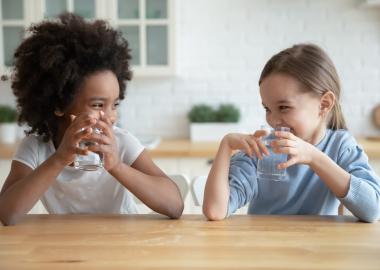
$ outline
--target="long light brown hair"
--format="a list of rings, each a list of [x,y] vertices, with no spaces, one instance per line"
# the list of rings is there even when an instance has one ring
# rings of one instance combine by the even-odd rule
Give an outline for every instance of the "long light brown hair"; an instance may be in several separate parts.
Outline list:
[[[259,81],[259,86],[265,78],[274,73],[281,73],[289,75],[296,79],[303,84],[305,90],[313,92],[320,96],[321,96],[330,90],[335,96],[335,102],[329,116],[327,127],[334,130],[347,128],[341,108],[340,103],[341,88],[339,78],[335,66],[327,54],[319,47],[313,44],[297,44],[280,52],[272,57],[266,64],[261,74]]]

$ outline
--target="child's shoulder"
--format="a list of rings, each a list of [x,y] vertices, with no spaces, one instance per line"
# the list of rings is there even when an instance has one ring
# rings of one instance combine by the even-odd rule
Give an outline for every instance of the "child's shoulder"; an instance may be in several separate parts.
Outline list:
[[[357,145],[357,143],[354,137],[348,130],[343,129],[340,129],[336,130],[327,130],[327,134],[329,143],[337,146],[340,145],[346,145],[344,146],[353,145]]]
[[[22,140],[21,139],[20,146],[26,147],[27,146],[31,147],[35,147],[39,148],[44,146],[42,145],[47,145],[48,143],[44,141],[42,136],[37,135],[33,134],[28,134],[30,135],[26,135]]]
[[[327,138],[326,143],[323,147],[324,148],[323,152],[329,152],[331,157],[331,155],[336,156],[334,155],[340,156],[344,153],[348,151],[353,151],[360,150],[361,152],[361,148],[354,137],[350,132],[346,130],[341,129],[339,130],[328,130]]]
[[[139,140],[130,132],[128,130],[118,127],[114,126],[113,128],[115,136],[119,146],[120,147],[122,148],[127,147],[139,148],[143,147]]]
[[[118,140],[124,140],[137,139],[132,133],[125,129],[115,126],[114,125],[113,129],[115,136]]]
[[[44,141],[42,136],[30,134],[25,136],[21,141],[17,148],[16,152],[14,154],[12,159],[19,161],[34,169],[50,155],[55,150],[49,143]]]
[[[114,127],[114,132],[118,146],[119,150],[119,153],[122,159],[129,165],[131,165],[142,152],[144,149],[144,147],[140,142],[133,134],[126,130],[122,129],[118,127]]]

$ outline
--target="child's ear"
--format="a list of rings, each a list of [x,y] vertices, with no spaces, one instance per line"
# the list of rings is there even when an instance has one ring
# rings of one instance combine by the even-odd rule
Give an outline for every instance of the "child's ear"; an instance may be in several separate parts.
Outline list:
[[[322,95],[320,102],[320,112],[321,116],[326,116],[331,110],[335,104],[335,96],[333,92],[332,91],[328,91]]]

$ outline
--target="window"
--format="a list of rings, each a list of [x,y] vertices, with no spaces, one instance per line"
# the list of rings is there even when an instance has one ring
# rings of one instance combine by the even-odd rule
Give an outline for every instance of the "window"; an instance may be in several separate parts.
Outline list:
[[[114,24],[123,34],[130,44],[132,51],[132,63],[137,74],[148,75],[168,75],[173,73],[174,48],[173,43],[173,0],[116,0],[116,8],[117,12],[114,17]]]
[[[26,16],[24,0],[1,0],[1,9],[0,34],[1,38],[0,38],[2,46],[0,53],[0,57],[2,65],[5,69],[9,69],[13,64],[13,57],[14,51],[24,36],[26,26],[30,21]]]
[[[24,36],[26,28],[33,22],[38,22],[44,19],[52,19],[62,12],[66,11],[73,12],[80,15],[89,20],[100,18],[108,20],[112,26],[119,30],[128,41],[131,47],[132,61],[132,67],[133,71],[136,76],[153,76],[172,75],[174,72],[174,16],[173,12],[174,8],[174,0],[0,0],[1,6],[0,35],[0,60],[2,73],[6,73],[13,64],[13,57],[14,51]]]

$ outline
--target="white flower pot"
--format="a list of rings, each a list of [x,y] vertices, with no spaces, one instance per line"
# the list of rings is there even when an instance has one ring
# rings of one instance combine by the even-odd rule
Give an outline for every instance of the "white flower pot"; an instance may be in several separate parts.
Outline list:
[[[242,126],[238,123],[191,123],[190,128],[190,135],[191,141],[220,141],[226,134],[234,132],[244,132]]]
[[[17,134],[18,127],[16,123],[3,123],[1,124],[0,125],[0,142],[4,144],[11,144],[16,142]]]

